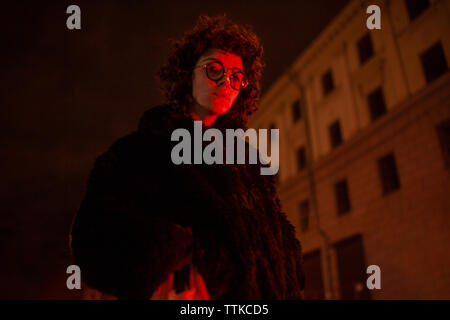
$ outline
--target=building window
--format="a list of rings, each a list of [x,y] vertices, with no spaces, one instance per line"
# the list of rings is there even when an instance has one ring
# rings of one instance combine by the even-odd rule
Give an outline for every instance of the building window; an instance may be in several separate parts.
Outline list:
[[[300,147],[297,151],[297,157],[298,171],[301,171],[306,168],[306,152],[304,147]]]
[[[427,83],[429,83],[435,80],[448,71],[448,65],[446,61],[445,55],[440,41],[439,41],[433,45],[428,49],[420,55],[420,59]]]
[[[304,263],[303,266],[305,277],[308,281],[305,281],[304,296],[305,300],[323,300],[325,296],[324,293],[324,285],[322,275],[321,255],[319,250],[316,250],[303,255],[303,259]]]
[[[302,115],[301,116],[300,100],[296,100],[292,105],[292,109],[293,121],[296,122],[300,119],[301,119]]]
[[[331,147],[334,148],[338,146],[342,143],[342,137],[340,125],[339,121],[338,120],[334,122],[329,126],[329,132],[331,144]]]
[[[304,232],[308,230],[309,228],[309,220],[310,210],[309,201],[307,200],[305,200],[300,203],[300,223],[301,231]]]
[[[378,164],[380,177],[382,185],[383,194],[388,194],[400,188],[400,184],[394,155],[395,154],[391,153],[378,159]]]
[[[386,113],[386,106],[383,92],[381,87],[378,87],[378,88],[371,92],[368,96],[368,104],[370,113],[371,121],[374,121]]]
[[[371,299],[370,291],[366,285],[367,278],[366,269],[367,268],[365,256],[365,252],[363,243],[363,239],[361,235],[356,235],[342,240],[334,244],[336,252],[338,275],[339,273],[339,286],[341,294],[340,298],[344,300],[364,300]]]
[[[337,210],[339,215],[345,214],[351,210],[351,208],[348,189],[347,180],[341,180],[335,184],[335,190],[337,205]]]
[[[324,74],[322,76],[322,83],[324,96],[328,95],[334,88],[334,83],[332,74],[331,70],[329,70]]]
[[[447,119],[442,122],[436,126],[436,128],[438,135],[441,148],[443,154],[444,162],[446,168],[450,168],[450,119]]]
[[[360,39],[357,44],[358,51],[360,63],[361,65],[363,64],[374,55],[374,51],[372,41],[370,34],[371,33],[368,33]]]
[[[429,0],[406,0],[406,6],[408,11],[409,17],[411,21],[413,20],[422,14],[430,5],[430,4]]]

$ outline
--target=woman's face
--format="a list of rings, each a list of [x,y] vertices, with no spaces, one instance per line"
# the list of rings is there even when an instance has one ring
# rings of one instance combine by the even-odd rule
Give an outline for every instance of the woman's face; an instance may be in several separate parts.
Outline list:
[[[193,73],[192,85],[194,102],[210,112],[218,115],[222,115],[229,111],[240,92],[231,87],[230,82],[230,77],[233,72],[239,71],[244,72],[243,65],[241,57],[234,54],[217,49],[209,49],[198,60]],[[220,81],[215,81],[208,78],[205,67],[200,67],[214,61],[218,61],[224,66],[226,73]]]

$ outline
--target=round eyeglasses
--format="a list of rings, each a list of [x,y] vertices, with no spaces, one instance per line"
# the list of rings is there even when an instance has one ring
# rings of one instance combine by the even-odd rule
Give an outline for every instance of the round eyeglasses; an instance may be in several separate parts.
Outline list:
[[[224,75],[228,72],[229,69],[225,69],[222,63],[217,60],[208,63],[204,65],[198,66],[199,67],[205,68],[207,77],[211,80],[217,82],[223,79]],[[229,77],[231,87],[236,90],[241,90],[245,89],[248,84],[248,81],[243,72],[239,71],[234,71]]]

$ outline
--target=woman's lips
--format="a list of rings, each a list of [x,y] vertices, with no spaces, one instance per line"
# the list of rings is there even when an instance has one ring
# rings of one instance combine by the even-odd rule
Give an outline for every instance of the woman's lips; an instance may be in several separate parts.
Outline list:
[[[212,94],[214,98],[220,98],[229,100],[229,98],[224,94],[214,93]]]

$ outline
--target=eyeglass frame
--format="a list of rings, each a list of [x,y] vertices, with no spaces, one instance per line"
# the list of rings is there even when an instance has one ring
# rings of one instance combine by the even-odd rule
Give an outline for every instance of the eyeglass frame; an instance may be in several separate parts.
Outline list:
[[[228,74],[228,70],[230,70],[230,68],[225,68],[223,64],[220,60],[215,59],[205,64],[194,67],[194,69],[199,68],[205,68],[206,76],[207,74],[208,79],[217,83],[217,82],[221,81],[226,74]],[[249,83],[247,78],[243,72],[241,70],[231,73],[229,77],[227,76],[230,82],[230,86],[235,90],[240,91],[244,90],[248,85]],[[214,63],[218,63],[222,68],[222,75],[219,79],[215,79],[211,78],[206,67]],[[244,87],[238,89],[234,88],[232,84],[231,83],[230,77],[237,73],[239,73],[243,75],[242,81],[243,80],[245,79],[246,83]]]

